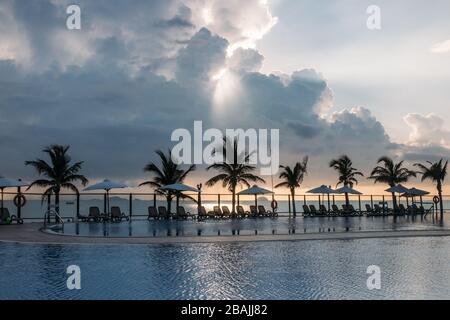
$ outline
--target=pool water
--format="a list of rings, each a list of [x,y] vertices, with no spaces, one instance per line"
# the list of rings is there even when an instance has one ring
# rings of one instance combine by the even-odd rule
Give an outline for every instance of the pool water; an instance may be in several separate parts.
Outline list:
[[[9,299],[450,299],[450,238],[432,238],[372,239],[331,241],[227,243],[165,245],[123,245],[113,246],[91,245],[33,245],[0,243],[0,300]],[[73,263],[81,268],[81,290],[68,290],[66,286],[66,268]],[[381,290],[367,290],[367,268],[370,264],[381,267]]]
[[[442,229],[450,224],[450,216],[446,215],[444,221],[434,219],[432,216],[422,217],[403,216],[395,219],[391,217],[327,217],[305,218],[301,217],[294,219],[283,217],[273,219],[269,218],[224,220],[200,221],[191,220],[183,221],[172,220],[160,221],[134,220],[130,222],[112,223],[66,223],[63,229],[54,231],[61,234],[96,237],[139,237],[196,236],[206,236],[255,235],[255,230],[258,235],[282,234],[298,233],[365,231]]]

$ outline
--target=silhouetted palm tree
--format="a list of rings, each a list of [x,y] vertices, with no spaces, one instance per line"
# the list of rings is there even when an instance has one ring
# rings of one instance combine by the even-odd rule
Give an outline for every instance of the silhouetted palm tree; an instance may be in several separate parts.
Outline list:
[[[358,169],[354,168],[351,159],[346,155],[342,155],[339,159],[335,159],[330,162],[329,166],[337,171],[339,176],[339,180],[336,186],[343,185],[344,187],[353,188],[354,184],[358,184],[358,179],[357,181],[356,176],[364,176]],[[346,205],[349,206],[349,199],[348,194],[345,194],[346,201]]]
[[[49,179],[39,179],[31,183],[27,190],[34,186],[46,188],[43,197],[54,194],[55,198],[55,209],[58,214],[60,213],[59,202],[59,196],[62,189],[68,189],[73,191],[78,194],[79,192],[77,188],[74,184],[78,181],[82,183],[83,186],[87,185],[88,181],[83,175],[79,174],[82,167],[83,162],[77,162],[71,165],[71,158],[68,153],[70,146],[54,145],[45,148],[43,151],[50,157],[51,162],[47,163],[45,160],[39,159],[32,161],[26,161],[25,165],[34,167],[40,175],[47,177]]]
[[[400,161],[399,163],[395,163],[391,158],[387,157],[382,157],[377,162],[379,165],[372,170],[371,175],[368,179],[373,179],[375,183],[383,183],[387,184],[391,187],[395,187],[397,185],[401,183],[405,183],[412,177],[416,177],[416,172],[403,167],[404,161]],[[394,209],[397,208],[397,203],[395,193],[392,193],[392,196]]]
[[[284,170],[281,172],[279,178],[285,180],[274,187],[276,188],[283,187],[289,188],[291,193],[292,200],[292,204],[294,217],[296,217],[295,194],[295,188],[299,188],[304,179],[304,177],[307,173],[308,157],[305,157],[301,163],[299,162],[296,163],[293,169],[288,166],[280,166],[280,168]]]
[[[210,187],[221,181],[223,187],[228,189],[232,194],[232,213],[235,213],[236,201],[236,187],[239,185],[245,185],[246,187],[250,187],[250,182],[260,182],[265,183],[265,180],[251,173],[257,168],[248,164],[251,154],[245,152],[239,153],[238,146],[238,140],[236,139],[231,143],[228,138],[224,138],[223,143],[223,148],[222,153],[224,157],[224,162],[214,164],[208,167],[207,171],[212,169],[223,172],[213,177],[206,182],[206,185]],[[231,150],[232,154],[229,154]]]
[[[181,169],[180,165],[174,162],[172,158],[172,153],[169,148],[167,156],[161,150],[157,150],[156,152],[160,158],[161,162],[161,167],[152,162],[148,163],[143,170],[150,173],[154,175],[153,180],[147,181],[140,184],[140,186],[148,185],[155,188],[155,192],[165,196],[167,201],[167,209],[170,214],[171,211],[171,204],[174,197],[178,195],[180,198],[188,197],[184,195],[175,191],[169,190],[160,190],[160,188],[164,186],[183,182],[189,173],[195,170],[196,166],[192,165],[186,170]]]
[[[420,169],[421,178],[422,182],[426,180],[430,180],[435,183],[440,201],[440,212],[442,217],[444,212],[443,206],[442,187],[447,174],[448,161],[444,162],[443,158],[438,162],[434,163],[427,161],[429,165],[428,167],[422,164],[418,163],[414,164]]]

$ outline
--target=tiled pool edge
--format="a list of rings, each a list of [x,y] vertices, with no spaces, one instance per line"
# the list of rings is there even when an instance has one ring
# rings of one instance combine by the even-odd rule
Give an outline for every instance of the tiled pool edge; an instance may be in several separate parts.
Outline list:
[[[46,244],[52,245],[154,245],[210,243],[262,242],[273,241],[308,241],[331,240],[355,240],[359,239],[392,238],[423,237],[445,237],[450,236],[450,230],[446,229],[440,230],[414,230],[392,231],[362,231],[319,233],[306,233],[286,235],[264,235],[250,236],[246,235],[236,236],[208,236],[186,237],[116,237],[112,238],[94,237],[83,236],[83,237],[53,234],[41,231],[42,223],[32,223],[19,226],[4,226],[0,228],[0,243]]]

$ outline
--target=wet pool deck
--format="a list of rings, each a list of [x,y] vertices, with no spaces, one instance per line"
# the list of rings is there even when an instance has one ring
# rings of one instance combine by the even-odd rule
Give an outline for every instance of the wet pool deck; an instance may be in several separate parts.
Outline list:
[[[124,244],[174,244],[197,243],[218,243],[241,242],[274,241],[295,241],[328,240],[346,240],[359,239],[382,238],[426,237],[445,237],[450,236],[450,230],[446,229],[438,230],[378,231],[359,231],[345,232],[301,233],[286,235],[268,235],[246,236],[208,236],[186,237],[124,237],[120,238],[96,237],[82,237],[63,235],[51,234],[41,231],[42,223],[28,223],[23,225],[18,225],[0,226],[0,242],[36,244],[72,244],[76,245],[85,244],[117,245]]]

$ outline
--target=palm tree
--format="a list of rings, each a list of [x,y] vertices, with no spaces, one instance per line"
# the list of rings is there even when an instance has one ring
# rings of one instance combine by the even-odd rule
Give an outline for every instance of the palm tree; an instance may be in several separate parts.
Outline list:
[[[68,153],[70,146],[56,145],[51,145],[43,150],[50,158],[51,162],[49,163],[41,159],[37,159],[33,161],[26,161],[25,165],[34,167],[40,175],[47,177],[47,179],[38,179],[31,183],[27,190],[35,186],[40,187],[47,188],[43,194],[43,199],[47,196],[54,194],[55,198],[55,209],[58,214],[60,213],[59,202],[59,196],[62,189],[68,189],[73,191],[78,194],[79,192],[74,183],[80,181],[83,186],[87,185],[88,179],[79,173],[84,162],[77,162],[71,165],[71,158]]]
[[[299,162],[296,163],[293,169],[288,166],[280,166],[281,169],[283,169],[279,177],[280,179],[284,179],[284,181],[276,185],[275,188],[284,187],[289,188],[291,193],[292,200],[292,204],[294,217],[296,217],[295,194],[295,188],[299,188],[304,179],[304,177],[307,173],[308,157],[305,157],[301,163]]]
[[[189,173],[195,170],[197,166],[192,165],[186,170],[181,169],[180,165],[174,162],[172,158],[172,152],[169,148],[167,155],[160,150],[155,151],[161,160],[161,167],[152,162],[148,163],[144,168],[144,171],[154,175],[153,180],[147,181],[140,184],[139,186],[148,185],[155,188],[157,194],[164,195],[167,201],[167,209],[170,214],[171,211],[171,204],[175,195],[183,198],[188,197],[176,191],[168,190],[161,190],[160,188],[164,186],[183,182]]]
[[[405,183],[412,177],[416,177],[416,172],[408,169],[403,166],[404,160],[396,163],[390,158],[385,156],[378,160],[378,166],[372,170],[371,175],[368,179],[373,179],[375,183],[383,183],[387,184],[391,187],[395,187],[396,185],[401,183]],[[392,193],[392,195],[394,210],[397,206],[397,203],[395,193]]]
[[[339,175],[339,179],[336,186],[342,185],[348,188],[353,188],[354,184],[358,184],[358,180],[357,180],[356,176],[364,176],[358,169],[354,168],[351,159],[346,155],[342,155],[339,159],[335,159],[330,162],[329,166],[337,171]],[[347,193],[345,194],[346,204],[349,207],[349,198]]]
[[[430,180],[436,184],[437,189],[440,202],[440,212],[442,217],[444,212],[443,205],[442,188],[447,172],[448,161],[444,162],[443,158],[438,162],[434,163],[427,161],[429,165],[428,167],[419,163],[413,164],[420,169],[421,178],[422,182],[426,180]]]
[[[231,143],[228,138],[223,138],[223,148],[222,153],[224,157],[224,162],[214,164],[208,167],[207,170],[214,169],[223,173],[221,173],[213,177],[206,182],[207,187],[211,187],[221,181],[223,187],[228,189],[232,194],[232,213],[235,213],[236,201],[236,189],[238,185],[240,186],[245,185],[246,187],[250,187],[250,182],[260,182],[265,183],[265,180],[251,173],[257,168],[248,164],[251,154],[245,152],[238,154],[238,140],[236,139]],[[231,156],[230,151],[232,150],[233,159],[229,159]]]

